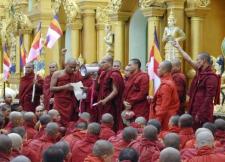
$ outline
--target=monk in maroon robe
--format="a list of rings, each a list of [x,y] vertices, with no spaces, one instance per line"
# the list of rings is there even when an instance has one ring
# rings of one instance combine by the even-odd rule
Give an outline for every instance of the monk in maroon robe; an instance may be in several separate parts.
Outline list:
[[[146,118],[146,120],[148,119],[149,109],[149,107],[147,99],[149,88],[149,77],[147,73],[141,71],[141,63],[139,59],[131,59],[128,66],[131,68],[127,69],[131,71],[130,72],[128,79],[126,80],[124,93],[123,98],[124,101],[123,101],[125,109],[130,109],[134,112],[136,117],[142,116]]]
[[[43,87],[44,103],[45,109],[48,110],[49,110],[53,108],[53,104],[54,100],[53,94],[50,90],[50,86],[51,78],[54,72],[57,71],[58,68],[57,63],[51,63],[49,66],[49,70],[50,74],[49,75],[45,77]]]
[[[26,112],[24,115],[24,127],[26,131],[27,135],[27,140],[32,139],[33,139],[36,134],[37,134],[37,130],[34,128],[37,120],[35,114],[32,112]]]
[[[11,152],[12,146],[12,142],[10,138],[6,135],[1,134],[0,137],[0,142],[1,140],[0,145],[0,161],[3,162],[10,162],[11,158],[12,158],[10,154]]]
[[[185,109],[186,95],[186,90],[187,86],[186,79],[185,75],[181,72],[181,61],[177,59],[172,62],[172,77],[177,89],[178,97],[179,97],[180,105],[179,109],[178,114],[181,115],[185,113]]]
[[[224,147],[225,149],[225,120],[221,119],[216,119],[215,122],[214,122],[217,129],[215,133],[215,138],[216,140],[220,141],[220,142]]]
[[[20,81],[19,90],[19,98],[20,104],[22,107],[24,111],[30,111],[35,112],[35,108],[40,104],[40,95],[42,94],[43,80],[39,75],[34,74],[34,65],[31,63],[29,63],[25,65],[25,76],[21,77]],[[32,101],[32,97],[34,85],[35,85],[35,88],[33,102]]]
[[[98,81],[97,90],[98,98],[96,107],[98,111],[98,121],[100,122],[102,115],[106,113],[110,113],[114,118],[115,123],[114,124],[114,130],[117,130],[122,127],[122,121],[121,117],[122,107],[122,98],[124,87],[124,82],[120,72],[118,70],[114,70],[112,69],[113,59],[111,56],[106,56],[102,59],[101,64],[101,72],[99,78],[98,76]]]
[[[108,140],[110,137],[115,136],[115,132],[112,130],[114,122],[113,117],[111,114],[107,113],[105,114],[103,114],[101,121],[101,131],[99,137],[99,138],[104,140]]]
[[[209,54],[204,52],[205,53],[199,53],[196,62],[193,61],[190,57],[181,47],[178,42],[174,42],[173,45],[178,49],[185,60],[196,70],[196,74],[191,84],[191,86],[189,92],[189,98],[190,96],[189,105],[189,112],[193,117],[194,123],[194,127],[196,128],[201,127],[202,124],[206,122],[210,122],[213,120],[213,116],[214,104],[218,104],[218,100],[214,101],[214,99],[218,99],[218,95],[220,95],[220,91],[219,84],[220,80],[218,76],[212,71],[211,66],[211,58]]]
[[[51,81],[50,89],[54,94],[54,108],[60,112],[62,124],[66,126],[69,122],[73,120],[73,121],[78,119],[78,102],[75,97],[72,84],[70,83],[73,83],[81,81],[81,76],[79,72],[75,71],[77,65],[76,60],[72,59],[71,59],[67,61],[67,62],[64,70],[56,71],[53,75]]]
[[[158,74],[161,80],[160,86],[159,87],[154,96],[150,109],[150,118],[154,118],[160,121],[160,122],[162,126],[162,130],[166,131],[168,130],[168,126],[169,120],[171,117],[171,116],[176,115],[180,105],[176,87],[171,75],[172,65],[169,61],[164,61],[160,63],[158,70]]]

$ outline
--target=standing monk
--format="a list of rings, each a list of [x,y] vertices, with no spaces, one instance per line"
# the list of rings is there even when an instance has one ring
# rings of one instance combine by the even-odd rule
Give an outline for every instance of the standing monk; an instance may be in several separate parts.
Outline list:
[[[54,100],[53,94],[50,90],[50,86],[51,78],[54,72],[57,71],[58,68],[57,63],[52,63],[49,65],[49,69],[50,73],[49,75],[45,77],[44,82],[43,88],[44,102],[45,109],[48,110],[52,109]]]
[[[201,127],[202,124],[206,122],[211,122],[213,119],[213,110],[215,102],[214,103],[214,98],[218,98],[216,96],[220,94],[219,83],[219,77],[212,71],[211,66],[211,58],[209,54],[204,52],[203,53],[199,53],[196,62],[193,61],[190,57],[181,47],[178,42],[174,42],[173,45],[178,49],[185,60],[196,70],[196,74],[191,84],[191,86],[189,90],[189,94],[188,94],[190,98],[189,103],[189,112],[192,116],[194,121],[194,127],[196,128]]]
[[[169,61],[162,61],[164,62],[160,63],[158,71],[158,76],[160,77],[161,81],[161,83],[159,87],[154,96],[153,101],[151,107],[151,112],[150,112],[152,116],[151,117],[155,118],[161,122],[162,128],[164,130],[168,130],[168,125],[170,117],[176,114],[179,108],[179,100],[176,87],[171,75],[172,65]]]
[[[69,121],[76,120],[78,117],[78,103],[76,99],[73,91],[73,87],[71,83],[74,83],[80,81],[81,79],[80,73],[76,72],[76,60],[74,59],[68,59],[63,70],[56,71],[53,75],[51,80],[50,89],[54,94],[54,108],[59,112],[61,116],[61,120],[63,125],[67,125]]]
[[[40,96],[42,93],[43,79],[39,76],[37,74],[36,78],[34,72],[34,67],[33,63],[27,63],[25,66],[25,76],[24,76],[20,79],[19,94],[20,105],[21,105],[24,111],[30,111],[35,112],[35,108],[40,104]],[[35,83],[35,91],[34,96],[34,100],[32,103],[32,98],[33,86]]]
[[[185,75],[181,72],[181,61],[179,59],[175,59],[172,63],[172,77],[176,86],[177,90],[180,103],[180,105],[179,109],[178,114],[181,115],[185,113],[185,109],[186,95],[186,88],[187,82],[186,84],[186,79]]]
[[[130,73],[128,79],[126,80],[124,93],[123,98],[124,101],[123,102],[125,107],[127,108],[131,108],[131,109],[135,114],[136,117],[142,116],[148,119],[149,108],[147,99],[149,87],[149,77],[147,73],[143,72],[140,70],[141,66],[141,63],[139,59],[131,59],[128,66],[131,68],[129,69]]]
[[[98,120],[99,122],[103,114],[108,113],[109,113],[115,118],[114,129],[118,130],[118,125],[120,128],[122,124],[122,120],[120,115],[122,111],[122,97],[124,86],[124,82],[122,77],[119,71],[117,70],[113,70],[112,67],[113,63],[113,59],[112,56],[106,56],[102,59],[101,64],[101,71],[100,75],[98,79],[98,84],[97,88],[98,92],[97,108],[98,112]]]

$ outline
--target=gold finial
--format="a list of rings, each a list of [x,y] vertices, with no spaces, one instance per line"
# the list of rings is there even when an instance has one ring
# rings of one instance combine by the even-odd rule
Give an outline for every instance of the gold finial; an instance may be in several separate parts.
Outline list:
[[[172,19],[175,20],[175,16],[173,12],[172,7],[169,15],[168,18],[168,19]]]
[[[80,64],[80,65],[84,64],[84,60],[82,56],[82,54],[80,54],[79,58],[78,56],[78,61]]]

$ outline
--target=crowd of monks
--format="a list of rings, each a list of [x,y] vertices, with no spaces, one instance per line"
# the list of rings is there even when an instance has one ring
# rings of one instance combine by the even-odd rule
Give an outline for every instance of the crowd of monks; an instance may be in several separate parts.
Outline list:
[[[180,60],[164,61],[160,63],[157,74],[160,78],[160,85],[153,97],[149,95],[149,77],[147,73],[141,70],[141,63],[139,59],[131,59],[122,73],[120,61],[114,60],[112,56],[105,56],[100,63],[95,65],[100,67],[98,71],[81,75],[80,66],[76,60],[72,58],[65,61],[64,69],[58,70],[57,63],[50,63],[49,68],[50,74],[43,79],[38,75],[34,73],[34,64],[28,63],[25,67],[25,75],[20,79],[19,94],[19,104],[16,108],[12,104],[12,96],[6,94],[0,108],[0,162],[124,162],[225,162],[225,119],[213,119],[213,106],[219,102],[220,86],[220,77],[213,72],[211,58],[208,53],[200,53],[194,62],[181,47],[177,41],[172,44],[179,50],[182,57],[195,69],[196,73],[189,88],[184,74],[182,73]],[[77,100],[73,90],[76,82],[83,82],[82,91],[87,94],[85,99]]]

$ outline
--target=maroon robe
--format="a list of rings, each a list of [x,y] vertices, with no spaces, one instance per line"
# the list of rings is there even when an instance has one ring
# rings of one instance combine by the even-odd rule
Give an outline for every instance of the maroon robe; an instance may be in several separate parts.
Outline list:
[[[0,151],[0,162],[11,162],[9,161],[13,158],[10,156],[10,154],[1,153]]]
[[[77,120],[78,118],[78,102],[75,97],[74,92],[75,91],[66,90],[62,90],[58,92],[54,92],[54,108],[60,113],[61,117],[62,124],[66,126],[68,123],[69,122],[73,120]],[[65,85],[69,83],[73,83],[81,81],[81,76],[79,72],[76,72],[72,74],[68,74],[66,73],[57,80],[56,86],[61,86]]]
[[[104,140],[108,140],[110,137],[115,136],[115,133],[112,129],[112,125],[110,124],[101,124],[101,131],[99,137],[99,138]]]
[[[44,106],[46,110],[48,110],[52,109],[53,105],[51,105],[49,101],[50,101],[51,98],[53,98],[53,94],[50,90],[50,84],[52,75],[51,74],[47,76],[46,76],[44,80],[43,88],[44,102]]]
[[[35,86],[35,92],[34,101],[32,104],[32,98],[33,86],[33,82],[35,75],[36,74],[32,73],[31,74],[23,76],[20,80],[19,93],[19,98],[20,104],[23,108],[24,111],[30,111],[35,112],[35,108],[40,104],[40,96],[42,93],[43,79],[39,76],[37,74],[37,79],[38,81],[36,85]]]
[[[27,140],[32,139],[33,139],[36,134],[37,134],[37,130],[35,128],[34,130],[34,125],[36,124],[32,123],[29,123],[27,121],[24,125],[25,131],[26,129],[27,136]]]
[[[99,101],[103,99],[109,95],[112,91],[112,84],[114,84],[116,86],[118,93],[113,99],[109,101],[103,106],[104,105],[99,105],[97,106],[98,114],[98,121],[100,122],[102,115],[106,113],[110,113],[114,118],[115,123],[114,124],[114,129],[117,130],[120,128],[122,128],[122,123],[121,114],[123,105],[122,101],[122,97],[124,88],[124,82],[121,74],[120,71],[116,70],[110,70],[108,71],[102,71],[98,79],[98,101]]]
[[[85,139],[78,141],[74,144],[72,151],[72,155],[71,162],[83,162],[86,156],[88,156],[90,153],[91,155],[92,149],[95,143],[98,139],[98,136],[94,135],[87,134],[85,138]]]
[[[173,72],[172,75],[172,77],[176,86],[178,94],[179,99],[180,101],[180,105],[179,109],[178,114],[181,115],[185,113],[185,109],[186,95],[186,87],[187,83],[186,82],[186,78],[184,74],[180,72]]]
[[[217,130],[215,134],[215,139],[219,141],[220,141],[220,142],[224,147],[225,149],[225,131],[219,130]]]
[[[34,139],[38,139],[44,135],[45,133],[45,131],[46,125],[42,125],[44,126],[41,126],[39,130],[33,138]]]
[[[15,149],[12,149],[11,154],[12,157],[14,158],[22,154],[21,153],[21,152]]]
[[[164,139],[165,136],[169,133],[175,133],[179,134],[180,130],[180,128],[176,126],[174,126],[170,127],[167,131],[161,131],[159,137],[160,135],[160,138]]]
[[[39,158],[39,157],[38,153],[28,147],[28,145],[31,140],[27,141],[26,140],[23,144],[22,150],[21,151],[21,155],[23,155],[27,157],[32,161],[30,162],[38,162]]]
[[[92,155],[87,156],[84,160],[84,162],[105,162],[104,159],[101,158],[91,154]]]
[[[147,99],[149,88],[149,78],[148,74],[140,71],[136,73],[131,75],[128,79],[125,84],[125,88],[123,98],[123,100],[128,102],[130,103],[132,107],[132,111],[134,111],[136,117],[137,117],[141,116],[146,118],[147,119],[148,119],[149,109],[149,105]]]
[[[220,90],[218,90],[219,84],[218,84],[220,81],[218,76],[212,71],[210,66],[204,70],[198,70],[197,73],[192,82],[191,85],[189,92],[190,99],[189,104],[189,112],[192,116],[194,121],[194,125],[195,129],[196,129],[206,122],[212,122],[213,120],[214,100],[220,92]],[[198,115],[198,119],[196,118]]]
[[[179,131],[180,141],[180,147],[181,149],[185,147],[186,142],[195,138],[194,132],[192,128],[181,128],[180,133]]]

